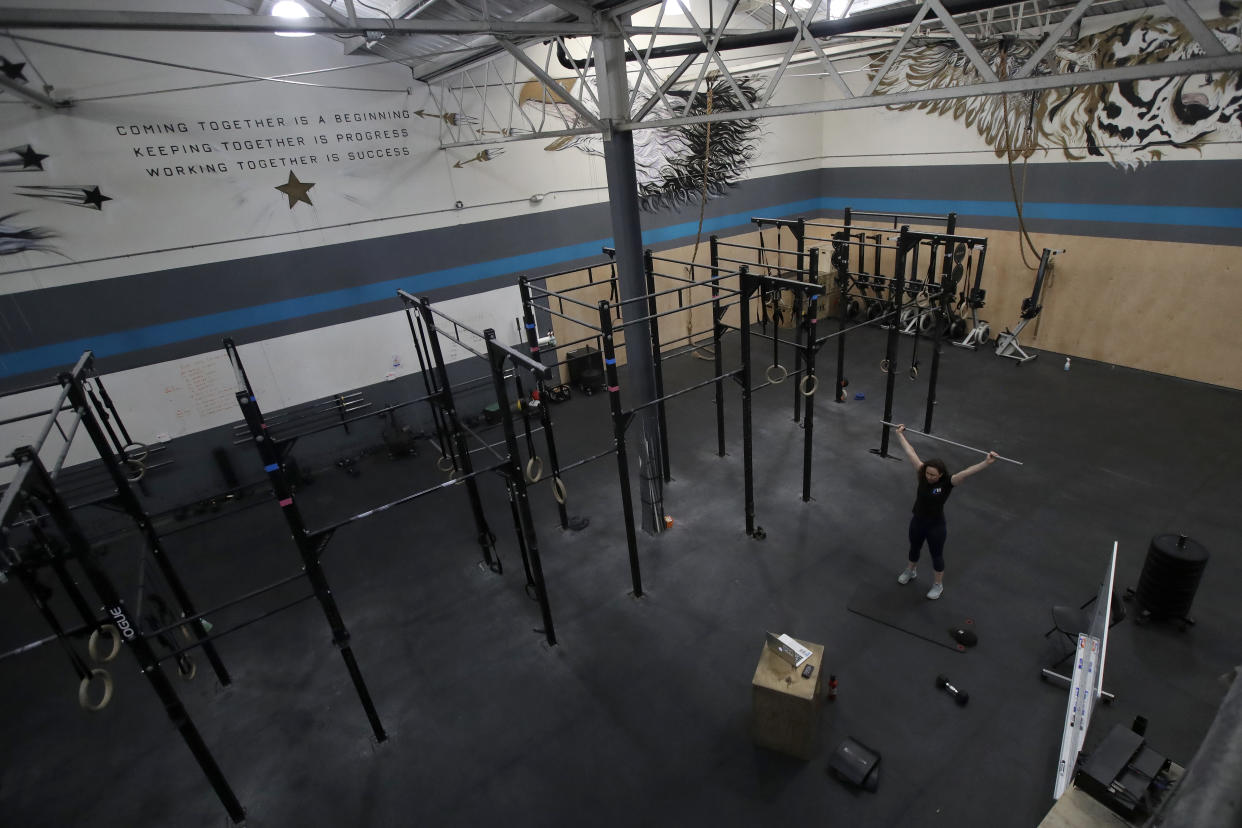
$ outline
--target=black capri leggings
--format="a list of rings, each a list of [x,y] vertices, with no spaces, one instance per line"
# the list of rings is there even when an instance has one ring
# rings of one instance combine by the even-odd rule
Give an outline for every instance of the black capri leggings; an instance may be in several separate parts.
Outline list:
[[[912,563],[916,563],[919,559],[922,546],[926,540],[932,559],[934,572],[944,572],[943,550],[947,536],[947,527],[943,518],[933,520],[912,516],[909,526],[908,534],[910,545],[908,560]]]

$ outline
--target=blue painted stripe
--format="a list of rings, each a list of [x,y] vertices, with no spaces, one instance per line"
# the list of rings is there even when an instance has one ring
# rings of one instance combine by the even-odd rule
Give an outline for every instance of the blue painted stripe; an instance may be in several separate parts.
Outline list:
[[[417,294],[437,289],[599,256],[603,247],[611,247],[614,241],[610,238],[403,277],[366,285],[65,342],[0,355],[0,376],[11,376],[55,368],[72,362],[87,348],[101,358],[153,348],[202,337],[219,336],[253,327],[394,298],[398,288]],[[701,230],[708,234],[749,225],[751,216],[777,217],[851,208],[858,211],[918,214],[944,214],[955,210],[960,217],[985,216],[1016,218],[1015,206],[1009,201],[964,201],[907,199],[821,197],[705,219]],[[1024,218],[1228,228],[1242,228],[1242,208],[1226,208],[1059,203],[1029,203],[1024,206]],[[692,238],[700,231],[697,220],[644,231],[643,243],[654,244]]]
[[[269,472],[274,472],[279,469],[279,464],[269,464],[264,467],[264,471]]]
[[[1242,208],[1180,207],[1176,206],[1059,203],[1028,203],[1023,206],[1023,218],[1208,227],[1242,228]],[[940,200],[819,198],[819,209],[828,210],[850,207],[857,211],[927,214],[945,214],[955,210],[960,217],[974,216],[1017,217],[1016,209],[1012,201],[960,201]]]

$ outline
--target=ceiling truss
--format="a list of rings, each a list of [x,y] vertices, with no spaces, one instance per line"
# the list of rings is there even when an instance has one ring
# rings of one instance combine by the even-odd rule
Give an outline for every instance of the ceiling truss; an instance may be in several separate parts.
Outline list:
[[[1185,0],[1035,0],[1010,4],[986,0],[916,0],[836,19],[828,19],[830,0],[814,0],[803,10],[792,0],[725,0],[706,22],[692,13],[688,0],[668,0],[656,13],[654,25],[631,25],[632,14],[654,4],[647,0],[593,7],[582,0],[546,0],[553,5],[509,6],[493,17],[458,0],[395,0],[385,18],[360,18],[354,1],[302,0],[321,16],[291,22],[258,13],[264,6],[235,0],[252,14],[218,14],[68,10],[17,8],[0,9],[0,28],[221,32],[301,31],[327,35],[353,35],[350,51],[366,50],[410,65],[417,78],[428,81],[441,109],[441,145],[447,148],[742,119],[845,110],[1182,75],[1242,71],[1238,38],[1221,39]],[[1046,58],[1077,33],[1085,17],[1142,9],[1178,19],[1198,48],[1185,58],[1055,74]],[[955,44],[981,79],[966,85],[899,92],[881,92],[882,82],[905,49],[935,41]],[[622,38],[627,55],[629,97],[614,111],[602,111],[596,91],[594,45],[604,38]],[[825,100],[773,105],[779,87],[795,67],[830,79]],[[1022,39],[1038,45],[1017,69],[999,77],[979,49],[1002,38]],[[741,103],[741,110],[690,115],[691,101],[713,77],[724,79]],[[519,92],[532,75],[542,85],[542,104],[551,104],[557,117],[533,116]],[[39,106],[63,107],[71,104],[0,79],[3,88]],[[853,92],[843,77],[860,66],[860,57],[879,68],[861,93]],[[741,92],[738,75],[762,77],[762,96],[752,104]],[[674,12],[689,25],[664,25]],[[769,10],[767,27],[757,23],[756,12]]]

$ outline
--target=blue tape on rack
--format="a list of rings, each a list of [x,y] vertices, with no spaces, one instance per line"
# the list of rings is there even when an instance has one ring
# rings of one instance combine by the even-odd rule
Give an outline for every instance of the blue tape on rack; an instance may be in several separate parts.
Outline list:
[[[616,362],[615,358],[610,358],[605,360],[606,364],[610,365],[614,365],[617,363]]]
[[[276,463],[265,466],[264,469],[267,472],[273,472],[279,469],[279,464],[274,464]]]
[[[257,401],[255,396],[253,395],[252,394],[249,398],[249,399],[251,402],[255,402]]]
[[[526,323],[525,326],[528,329],[533,329],[535,328],[535,324],[533,323]]]

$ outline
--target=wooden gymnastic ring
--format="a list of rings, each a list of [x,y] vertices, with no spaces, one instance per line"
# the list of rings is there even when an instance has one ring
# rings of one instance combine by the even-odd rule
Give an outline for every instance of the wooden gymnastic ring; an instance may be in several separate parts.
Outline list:
[[[778,363],[774,363],[767,368],[765,375],[769,382],[773,384],[779,384],[785,380],[788,375],[788,370]],[[779,369],[780,373],[779,378],[773,378],[772,374],[774,369]]]
[[[189,681],[193,680],[196,675],[197,669],[196,663],[188,654],[182,654],[175,659],[177,666],[178,673],[183,680]]]
[[[439,457],[436,462],[437,469],[443,472],[451,472],[454,468],[453,458],[449,455],[446,454]],[[445,461],[448,461],[448,466],[445,465]]]
[[[526,465],[526,476],[529,483],[536,483],[542,478],[543,464],[542,458],[536,455],[531,457]],[[533,472],[532,467],[535,469]]]
[[[91,669],[90,675],[82,679],[79,685],[78,698],[80,706],[85,710],[93,712],[101,710],[109,704],[113,693],[113,682],[107,670],[100,668]],[[90,702],[89,689],[92,680],[97,677],[102,677],[104,691],[100,700],[95,703]]]
[[[553,476],[553,491],[554,497],[559,504],[564,505],[567,494],[567,490],[563,481],[558,477]]]
[[[927,289],[925,287],[915,296],[915,304],[920,308],[927,309],[930,305],[930,295]]]
[[[128,459],[132,459],[140,461],[145,459],[149,453],[149,446],[138,442],[133,442],[123,447],[122,452]]]
[[[799,388],[803,396],[808,397],[814,395],[819,385],[817,376],[809,374],[804,376],[800,383]],[[811,383],[808,390],[808,383]]]
[[[103,624],[92,632],[88,640],[88,652],[93,661],[97,663],[107,663],[115,659],[121,649],[122,641],[119,629],[111,624]],[[98,651],[98,644],[101,633],[106,632],[112,641],[112,650],[102,657]]]
[[[888,359],[883,359],[880,363],[880,370],[884,373],[889,373],[890,363]]]
[[[912,365],[909,371],[909,377],[912,381],[917,379],[919,371],[918,364]]]

